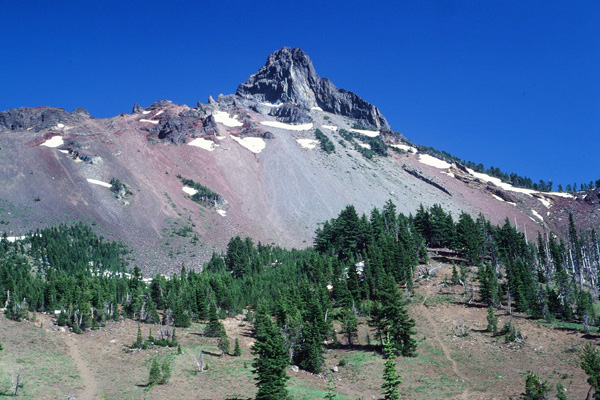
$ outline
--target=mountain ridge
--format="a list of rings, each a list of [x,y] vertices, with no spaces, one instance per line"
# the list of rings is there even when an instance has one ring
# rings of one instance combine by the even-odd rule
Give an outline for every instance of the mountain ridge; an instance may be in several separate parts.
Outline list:
[[[13,213],[0,212],[0,218],[8,223],[1,228],[10,236],[17,236],[37,227],[77,220],[93,221],[110,239],[120,239],[137,250],[135,261],[147,272],[169,272],[182,263],[198,270],[215,250],[220,252],[232,236],[245,235],[262,242],[288,247],[302,247],[309,244],[318,225],[336,215],[348,204],[354,204],[359,213],[367,213],[391,199],[404,214],[414,213],[421,203],[428,206],[438,203],[456,216],[463,211],[475,215],[482,213],[494,223],[502,223],[505,217],[532,235],[542,231],[560,231],[572,211],[581,229],[598,225],[600,207],[593,191],[574,195],[522,190],[419,151],[402,137],[384,128],[385,117],[379,118],[380,128],[364,124],[365,119],[305,103],[283,102],[259,95],[223,95],[192,107],[162,100],[145,107],[134,106],[133,112],[104,119],[95,119],[83,110],[71,113],[52,107],[14,109],[0,113],[0,170],[4,184],[0,189],[0,198]],[[217,208],[196,204],[178,175],[201,185],[220,195],[225,200]],[[130,194],[117,199],[110,189],[112,178],[123,183]],[[334,146],[331,154],[321,150],[316,129]],[[312,64],[304,60],[304,72],[310,77]],[[283,55],[293,57],[293,49],[284,48]],[[305,54],[298,49],[295,54],[302,59]],[[338,95],[343,96],[350,92],[339,90]]]

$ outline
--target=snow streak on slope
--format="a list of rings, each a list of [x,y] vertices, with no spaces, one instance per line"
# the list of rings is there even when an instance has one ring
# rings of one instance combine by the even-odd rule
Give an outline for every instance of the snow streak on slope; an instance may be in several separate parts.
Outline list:
[[[313,123],[309,123],[305,124],[297,125],[290,124],[277,121],[261,121],[261,124],[266,126],[283,129],[290,130],[299,131],[303,131],[312,129],[313,125]]]
[[[239,121],[238,121],[236,116],[232,117],[226,112],[220,111],[216,111],[212,114],[216,122],[220,123],[228,127],[240,127],[244,125]]]

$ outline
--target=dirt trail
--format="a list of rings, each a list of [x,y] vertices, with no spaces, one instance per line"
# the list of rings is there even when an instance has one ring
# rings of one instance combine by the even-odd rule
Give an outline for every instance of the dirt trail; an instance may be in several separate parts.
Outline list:
[[[436,340],[439,344],[443,351],[444,355],[447,360],[451,362],[453,371],[465,384],[461,397],[463,399],[468,399],[469,397],[468,381],[467,378],[458,368],[456,361],[452,358],[448,349],[444,343],[438,331],[437,325],[433,319],[426,303],[429,293],[425,297],[422,304],[420,306],[422,313],[426,318],[429,323],[432,327],[434,336]]]
[[[93,400],[97,391],[97,382],[93,373],[88,366],[81,354],[77,343],[77,339],[73,337],[73,334],[68,334],[64,336],[65,345],[67,345],[68,353],[74,360],[78,369],[83,382],[83,389],[77,397],[80,400]]]

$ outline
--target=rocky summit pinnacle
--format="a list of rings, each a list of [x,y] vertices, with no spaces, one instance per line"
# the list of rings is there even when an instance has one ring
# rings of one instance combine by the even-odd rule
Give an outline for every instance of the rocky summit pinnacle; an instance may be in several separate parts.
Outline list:
[[[390,128],[385,118],[376,107],[349,91],[342,89],[337,89],[333,83],[326,78],[320,78],[307,54],[299,48],[284,47],[269,55],[266,63],[257,73],[250,76],[246,82],[238,86],[236,95],[262,102],[276,103],[280,102],[307,109],[314,107],[319,107],[325,111],[353,118],[363,125],[382,130],[389,130]]]

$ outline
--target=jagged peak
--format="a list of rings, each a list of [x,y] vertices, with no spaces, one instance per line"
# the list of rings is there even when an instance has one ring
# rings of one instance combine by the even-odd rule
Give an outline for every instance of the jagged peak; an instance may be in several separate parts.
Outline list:
[[[299,48],[283,47],[268,56],[266,63],[258,72],[250,76],[246,82],[238,86],[236,95],[260,102],[278,103],[279,102],[291,104],[303,108],[320,107],[325,111],[353,118],[363,125],[389,131],[389,125],[377,108],[352,92],[341,89],[337,89],[331,81],[318,75],[309,56]]]

